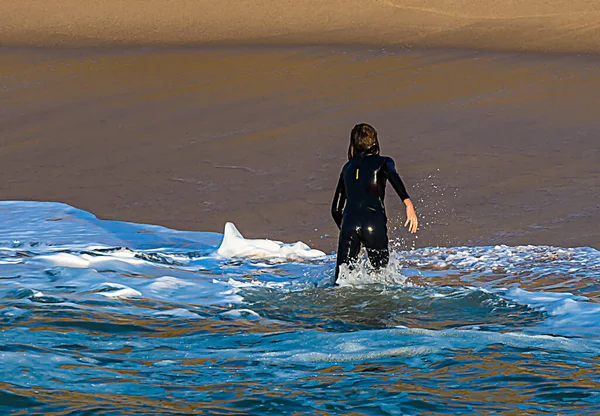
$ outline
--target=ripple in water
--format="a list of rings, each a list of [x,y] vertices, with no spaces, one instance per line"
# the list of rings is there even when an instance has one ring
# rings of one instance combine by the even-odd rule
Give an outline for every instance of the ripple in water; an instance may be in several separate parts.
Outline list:
[[[373,274],[366,265],[344,275],[343,287],[332,287],[334,259],[300,244],[290,246],[266,240],[245,240],[231,228],[227,247],[221,247],[222,234],[172,231],[161,227],[98,220],[92,215],[60,203],[0,202],[0,363],[0,412],[15,414],[148,414],[203,413],[211,414],[324,413],[405,414],[428,413],[527,413],[596,414],[600,411],[599,340],[600,320],[599,289],[600,253],[594,249],[518,246],[429,248],[395,253],[389,269]]]

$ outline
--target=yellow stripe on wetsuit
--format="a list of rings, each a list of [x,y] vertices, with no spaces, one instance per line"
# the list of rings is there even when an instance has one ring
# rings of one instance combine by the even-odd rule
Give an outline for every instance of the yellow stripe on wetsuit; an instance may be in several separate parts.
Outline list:
[[[356,174],[356,178],[358,181],[359,177],[359,170],[357,167]]]

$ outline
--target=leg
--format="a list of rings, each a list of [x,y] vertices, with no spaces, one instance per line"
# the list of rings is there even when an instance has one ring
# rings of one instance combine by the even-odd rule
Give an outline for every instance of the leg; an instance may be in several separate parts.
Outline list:
[[[342,227],[342,230],[340,231],[338,247],[335,277],[335,281],[336,285],[339,276],[340,266],[343,264],[351,265],[358,257],[361,246],[361,242],[356,227]]]
[[[369,259],[373,268],[378,269],[386,267],[389,261],[389,255],[387,229],[387,222],[384,216],[383,218],[373,218],[363,229],[363,238]]]
[[[383,249],[367,249],[367,253],[372,266],[376,269],[378,269],[386,267],[389,261],[389,248]]]

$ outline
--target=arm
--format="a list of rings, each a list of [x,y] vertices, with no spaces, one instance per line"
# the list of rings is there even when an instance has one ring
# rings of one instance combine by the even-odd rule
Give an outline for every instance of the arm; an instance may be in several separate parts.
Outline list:
[[[414,233],[417,231],[418,225],[418,220],[415,212],[414,207],[409,197],[403,201],[406,207],[406,213],[407,219],[404,226],[408,226],[409,232]]]
[[[331,208],[331,213],[334,220],[340,230],[343,216],[343,210],[345,205],[346,199],[345,188],[342,174],[343,170],[339,178]]]
[[[407,219],[405,224],[411,233],[416,233],[418,226],[418,220],[412,202],[400,177],[395,168],[394,160],[388,157],[384,167],[384,171],[388,180],[392,185],[396,192],[403,202],[406,208],[406,213]]]

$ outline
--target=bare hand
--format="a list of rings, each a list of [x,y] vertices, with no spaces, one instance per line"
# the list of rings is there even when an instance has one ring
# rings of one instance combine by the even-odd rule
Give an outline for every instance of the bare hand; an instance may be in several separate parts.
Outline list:
[[[418,225],[418,220],[413,206],[412,203],[408,203],[410,204],[406,204],[406,213],[407,219],[404,225],[405,226],[407,226],[410,233],[414,233],[417,231]]]

